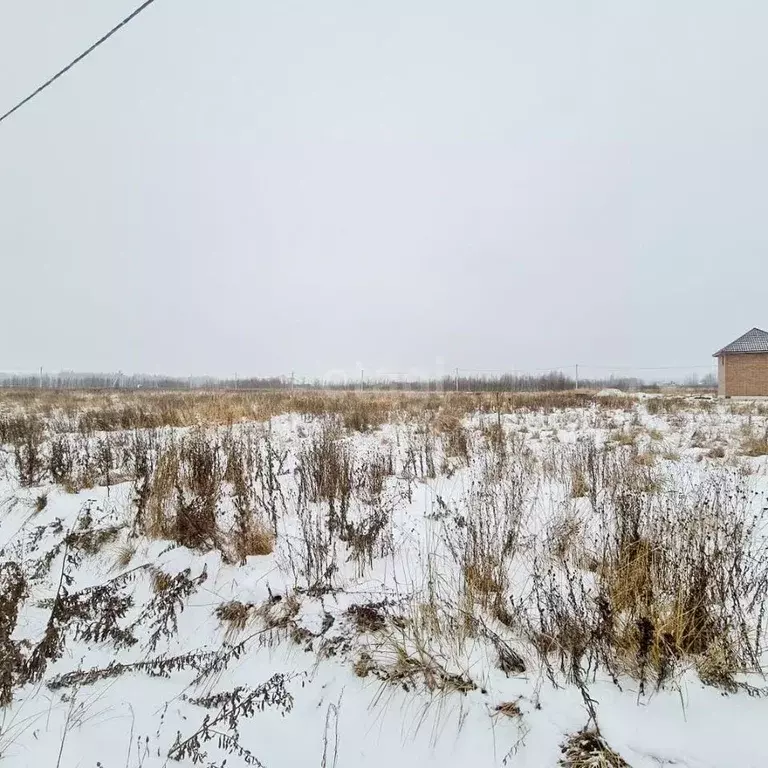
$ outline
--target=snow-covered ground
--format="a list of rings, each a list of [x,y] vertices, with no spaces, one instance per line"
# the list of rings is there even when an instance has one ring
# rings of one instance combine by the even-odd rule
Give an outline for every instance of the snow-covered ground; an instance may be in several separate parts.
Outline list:
[[[619,407],[608,400],[574,408],[409,415],[358,432],[329,417],[285,413],[262,423],[79,434],[57,431],[54,413],[35,448],[11,428],[0,458],[0,678],[12,698],[0,715],[0,765],[141,768],[170,765],[361,766],[554,766],[564,759],[563,744],[587,725],[630,766],[707,768],[768,765],[767,701],[762,695],[765,594],[762,529],[768,489],[768,464],[758,448],[766,433],[766,416],[757,405],[688,400],[667,409],[642,399]],[[611,618],[632,630],[642,616],[619,617],[622,597],[601,590],[619,509],[628,497],[638,505],[642,541],[681,557],[680,567],[658,566],[660,574],[699,573],[685,561],[687,536],[737,578],[739,617],[730,624],[713,608],[726,640],[671,650],[666,661],[648,658],[646,672],[630,646],[610,650],[599,595],[612,595]],[[243,553],[243,519],[251,520],[270,554]],[[179,532],[183,516],[210,521],[208,502],[214,505],[214,529]],[[696,525],[710,514],[715,521],[712,545]],[[576,765],[623,765],[608,754]],[[699,585],[708,596],[718,594],[719,582]],[[728,673],[721,679],[704,673],[715,665]]]

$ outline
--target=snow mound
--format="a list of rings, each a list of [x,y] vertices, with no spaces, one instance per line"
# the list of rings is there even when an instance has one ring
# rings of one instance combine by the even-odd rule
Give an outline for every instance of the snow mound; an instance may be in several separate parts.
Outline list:
[[[614,388],[607,388],[598,392],[597,395],[599,397],[621,397],[626,396],[626,393],[618,389]]]

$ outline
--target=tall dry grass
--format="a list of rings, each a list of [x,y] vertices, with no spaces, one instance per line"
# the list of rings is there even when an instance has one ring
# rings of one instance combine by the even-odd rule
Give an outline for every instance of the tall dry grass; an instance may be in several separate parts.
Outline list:
[[[460,661],[476,642],[490,643],[505,673],[520,669],[513,648],[524,645],[551,674],[584,686],[599,668],[638,679],[642,688],[664,685],[678,670],[692,665],[704,680],[737,691],[740,672],[760,672],[768,582],[768,563],[759,533],[766,512],[755,512],[743,478],[721,470],[684,484],[670,477],[641,418],[710,418],[708,405],[682,398],[650,400],[643,405],[628,397],[604,398],[581,392],[518,394],[443,394],[283,392],[235,393],[43,393],[1,395],[0,440],[10,446],[14,476],[24,486],[52,481],[69,489],[131,481],[133,490],[132,537],[162,538],[198,551],[217,549],[232,564],[276,551],[297,588],[317,597],[344,587],[350,578],[363,578],[394,551],[393,516],[421,484],[435,490],[437,502],[422,558],[421,582],[413,585],[410,605],[398,622],[383,609],[378,651],[386,650],[388,667],[369,649],[370,664],[395,680],[419,674],[448,688],[470,678]],[[604,432],[609,439],[566,444],[557,435],[566,415],[569,423]],[[271,430],[268,419],[290,412],[304,417],[289,446]],[[439,496],[440,482],[462,473],[461,496],[447,502]],[[370,433],[386,424],[394,439],[371,450]],[[763,439],[757,423],[748,422],[744,441]]]

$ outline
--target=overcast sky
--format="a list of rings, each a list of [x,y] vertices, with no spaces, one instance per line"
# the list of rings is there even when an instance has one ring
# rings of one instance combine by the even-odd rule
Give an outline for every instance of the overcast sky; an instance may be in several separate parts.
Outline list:
[[[620,1],[476,0],[158,0],[129,26],[0,127],[0,370],[115,370],[179,374],[322,375],[331,370],[434,372],[439,369],[534,369],[567,365],[708,366],[714,351],[753,326],[768,328],[768,47],[765,43],[768,10],[763,0]],[[0,113],[19,100],[138,5],[138,0],[0,2]]]

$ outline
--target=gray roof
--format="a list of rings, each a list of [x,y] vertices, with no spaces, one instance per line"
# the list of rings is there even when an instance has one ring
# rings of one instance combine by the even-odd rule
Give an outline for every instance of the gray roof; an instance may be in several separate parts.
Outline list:
[[[717,357],[722,355],[735,354],[768,353],[768,332],[762,330],[757,328],[754,328],[713,355]]]

